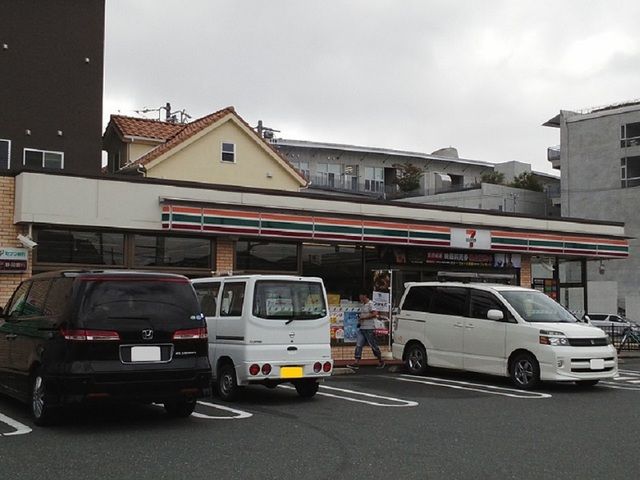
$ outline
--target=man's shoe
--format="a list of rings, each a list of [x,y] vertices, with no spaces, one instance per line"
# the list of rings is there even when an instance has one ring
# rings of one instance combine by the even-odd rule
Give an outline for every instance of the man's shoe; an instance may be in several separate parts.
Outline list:
[[[359,365],[357,364],[349,364],[347,365],[346,366],[346,367],[352,369],[352,370],[356,370],[359,369]]]
[[[377,369],[381,369],[385,368],[386,364],[384,361],[380,362],[376,367]]]

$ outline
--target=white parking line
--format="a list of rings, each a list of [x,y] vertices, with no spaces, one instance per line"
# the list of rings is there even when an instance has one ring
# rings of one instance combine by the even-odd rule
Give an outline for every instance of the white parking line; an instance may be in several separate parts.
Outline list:
[[[234,416],[213,416],[204,414],[197,412],[193,412],[191,416],[198,418],[220,420],[228,420],[248,418],[253,416],[253,414],[248,412],[217,404],[209,403],[211,402],[197,401],[198,404],[217,409],[237,414]]]
[[[605,388],[617,389],[621,390],[636,391],[640,391],[640,385],[636,386],[631,385],[625,386],[625,384],[623,383],[604,382],[600,382],[601,386]]]
[[[389,404],[355,398],[348,396],[339,395],[322,391],[316,394],[319,395],[353,402],[362,403],[374,406],[385,407],[392,407],[396,408],[405,407],[414,407],[418,405],[418,402],[391,397],[390,397],[352,390],[326,386],[321,384],[320,388],[326,390],[337,391],[369,398],[374,398],[397,403],[395,404]],[[293,389],[295,388],[287,385],[280,385],[281,388],[289,389]]]
[[[0,412],[0,421],[14,428],[15,430],[14,432],[4,433],[0,433],[0,436],[12,436],[26,434],[33,432],[31,428],[5,415]]]
[[[551,398],[553,395],[539,392],[527,392],[520,390],[496,386],[468,382],[464,381],[444,379],[433,377],[417,377],[404,374],[399,377],[394,377],[396,380],[448,388],[471,391],[515,398],[533,399],[546,398]]]

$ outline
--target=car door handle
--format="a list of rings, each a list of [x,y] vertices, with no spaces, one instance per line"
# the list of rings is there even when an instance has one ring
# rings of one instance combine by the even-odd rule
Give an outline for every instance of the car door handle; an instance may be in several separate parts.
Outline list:
[[[470,329],[474,328],[476,327],[472,324],[468,324],[470,325],[466,325],[465,328]]]
[[[17,338],[17,335],[15,334],[9,334],[5,335],[5,337],[7,340],[13,340]]]
[[[461,323],[457,323],[453,325],[455,326],[453,327],[462,328],[463,326],[463,324]]]

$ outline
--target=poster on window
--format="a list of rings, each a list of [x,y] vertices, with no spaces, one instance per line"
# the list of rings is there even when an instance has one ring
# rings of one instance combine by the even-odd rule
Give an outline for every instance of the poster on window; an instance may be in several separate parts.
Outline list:
[[[377,335],[388,335],[390,322],[392,305],[391,300],[391,288],[392,272],[389,270],[375,270],[373,273],[373,290],[372,299],[375,308],[378,312],[378,317],[375,321],[375,331]]]
[[[359,315],[358,311],[344,311],[343,328],[343,339],[344,343],[355,343],[357,339],[357,327]]]

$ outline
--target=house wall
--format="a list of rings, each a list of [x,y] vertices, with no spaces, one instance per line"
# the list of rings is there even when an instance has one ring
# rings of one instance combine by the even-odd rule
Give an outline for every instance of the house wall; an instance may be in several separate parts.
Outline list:
[[[13,224],[14,210],[15,181],[14,177],[0,176],[0,248],[5,247],[23,247],[16,239],[18,234],[26,234],[26,228]],[[21,273],[0,273],[0,306],[4,307],[18,284],[23,280],[31,276],[32,257],[30,253],[27,272]]]
[[[562,179],[561,194],[562,216],[624,222],[626,234],[633,237],[630,241],[630,257],[624,261],[614,260],[604,262],[604,273],[600,273],[599,262],[588,262],[588,281],[618,281],[619,306],[624,307],[624,298],[629,295],[637,295],[640,288],[640,217],[640,187],[630,188],[621,188],[621,157],[640,155],[640,146],[620,147],[620,137],[621,125],[633,122],[640,122],[640,107],[634,108],[626,108],[587,115],[577,115],[565,111],[561,117],[561,165]]]
[[[2,75],[2,113],[0,117],[0,138],[11,140],[11,171],[23,170],[23,148],[64,152],[64,172],[77,174],[98,175],[101,168],[104,26],[104,0],[71,1],[67,0],[22,0],[2,2],[0,14],[1,22],[1,43],[8,46],[0,51],[0,71]]]
[[[127,144],[127,163],[134,161],[141,157],[150,151],[154,148],[160,143],[150,144],[139,142],[133,142]]]
[[[230,120],[215,128],[205,130],[206,133],[191,143],[187,141],[185,146],[166,160],[158,162],[154,161],[147,165],[147,177],[194,181],[238,186],[299,191],[300,183],[261,146],[234,122]],[[236,163],[221,162],[221,147],[223,142],[235,144]]]

